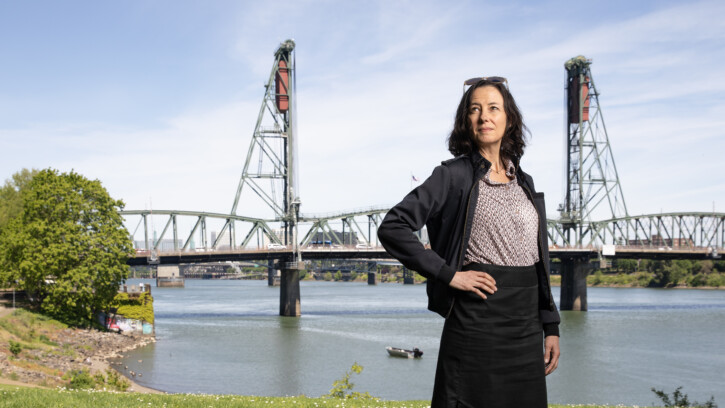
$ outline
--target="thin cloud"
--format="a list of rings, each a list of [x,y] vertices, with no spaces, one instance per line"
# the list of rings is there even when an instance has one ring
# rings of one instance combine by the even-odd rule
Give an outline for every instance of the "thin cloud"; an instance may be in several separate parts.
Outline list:
[[[73,168],[101,181],[131,209],[152,205],[157,208],[228,212],[239,180],[276,47],[290,36],[297,41],[297,63],[299,170],[303,214],[395,203],[412,187],[410,173],[423,180],[440,161],[450,157],[445,144],[465,78],[481,75],[505,75],[533,134],[522,166],[535,177],[538,189],[545,191],[550,217],[563,196],[564,110],[564,61],[580,53],[594,60],[592,68],[630,213],[658,211],[661,201],[673,211],[725,204],[724,192],[704,184],[722,187],[722,164],[716,152],[722,151],[723,80],[724,5],[712,1],[670,6],[652,3],[653,11],[610,8],[594,17],[568,21],[570,11],[551,13],[552,3],[492,6],[463,2],[453,8],[441,2],[404,3],[376,2],[357,3],[286,1],[267,5],[246,2],[220,19],[214,29],[229,36],[228,44],[215,46],[227,53],[217,57],[240,71],[218,99],[208,97],[192,110],[197,95],[184,84],[178,94],[160,86],[148,92],[190,99],[186,109],[175,113],[154,113],[152,104],[144,105],[144,115],[154,121],[116,123],[95,118],[67,123],[38,114],[33,124],[0,130],[3,158],[0,168],[7,176],[24,167]],[[692,173],[673,172],[672,163],[691,167]],[[685,182],[690,196],[671,192]],[[199,67],[198,75],[216,75]],[[555,3],[559,9],[578,5]]]

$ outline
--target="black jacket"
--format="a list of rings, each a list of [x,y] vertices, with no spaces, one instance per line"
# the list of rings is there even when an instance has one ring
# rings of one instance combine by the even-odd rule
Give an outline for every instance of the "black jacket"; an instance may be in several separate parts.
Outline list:
[[[448,316],[453,305],[455,290],[448,285],[456,272],[461,270],[463,259],[470,235],[474,211],[477,202],[478,188],[474,188],[490,167],[490,163],[477,152],[466,155],[462,155],[444,162],[433,170],[432,175],[388,212],[378,230],[380,241],[390,255],[397,259],[406,267],[416,271],[427,278],[428,308],[444,317]],[[557,335],[560,318],[551,294],[549,278],[549,259],[544,194],[535,192],[532,178],[515,163],[518,182],[535,205],[539,218],[539,261],[536,265],[539,282],[539,315],[546,335]],[[426,225],[432,249],[426,249],[414,233]]]

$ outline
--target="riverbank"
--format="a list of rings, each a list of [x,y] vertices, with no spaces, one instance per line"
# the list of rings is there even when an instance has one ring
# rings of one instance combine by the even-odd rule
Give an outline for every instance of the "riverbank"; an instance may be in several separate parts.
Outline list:
[[[604,274],[598,272],[587,276],[587,287],[618,288],[655,288],[678,289],[692,289],[715,290],[725,290],[725,286],[721,285],[717,286],[712,286],[701,284],[695,286],[689,285],[687,280],[674,285],[662,287],[654,286],[650,286],[651,278],[651,274],[645,273],[623,274]],[[551,286],[561,287],[561,275],[550,275]]]
[[[29,312],[23,309],[13,309],[0,305],[0,384],[15,385],[24,384],[34,387],[54,388],[70,386],[74,379],[85,372],[98,386],[144,393],[161,393],[159,391],[144,387],[120,376],[109,363],[109,359],[120,358],[125,352],[147,345],[155,340],[151,336],[133,336],[115,333],[72,328],[41,315]]]

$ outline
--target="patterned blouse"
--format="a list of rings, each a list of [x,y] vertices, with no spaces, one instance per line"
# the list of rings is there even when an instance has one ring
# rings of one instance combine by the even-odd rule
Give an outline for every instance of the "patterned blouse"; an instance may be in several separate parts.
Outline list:
[[[479,195],[475,210],[471,234],[464,260],[464,265],[471,263],[481,263],[505,266],[529,266],[534,264],[539,260],[538,247],[538,215],[533,204],[515,178],[515,167],[511,161],[506,161],[506,174],[511,180],[505,183],[490,180],[491,168],[479,183]]]

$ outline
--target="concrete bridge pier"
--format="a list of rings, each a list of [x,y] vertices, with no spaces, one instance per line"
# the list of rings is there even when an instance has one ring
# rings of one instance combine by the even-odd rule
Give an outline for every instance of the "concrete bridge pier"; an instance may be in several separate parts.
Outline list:
[[[410,270],[405,267],[403,267],[403,283],[406,284],[413,284],[415,283],[414,272]]]
[[[279,286],[280,284],[278,269],[273,259],[268,260],[268,286]]]
[[[377,285],[378,281],[378,275],[377,271],[369,271],[368,274],[368,285]]]
[[[179,265],[158,265],[156,273],[156,287],[178,287],[183,288],[185,284],[184,274],[180,270]]]
[[[560,310],[584,311],[588,311],[586,278],[590,268],[589,257],[573,257],[561,258],[561,281],[560,304]]]
[[[301,316],[299,273],[304,267],[302,263],[292,262],[280,262],[281,269],[280,284],[280,315],[283,316],[297,317]]]

